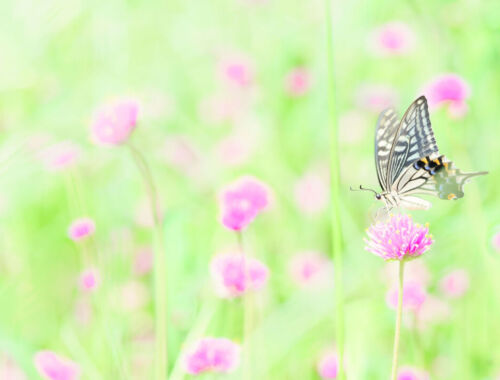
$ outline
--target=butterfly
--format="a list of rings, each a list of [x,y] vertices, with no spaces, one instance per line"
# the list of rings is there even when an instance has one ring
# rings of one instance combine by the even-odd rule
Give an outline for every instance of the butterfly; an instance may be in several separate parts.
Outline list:
[[[464,197],[463,187],[471,178],[486,174],[488,172],[478,172],[464,173],[443,155],[439,153],[431,125],[426,97],[421,95],[408,108],[401,120],[395,110],[391,108],[383,111],[380,115],[376,126],[375,143],[375,161],[378,181],[382,189],[380,193],[370,189],[360,186],[360,190],[368,190],[374,192],[376,199],[384,202],[387,210],[397,207],[409,209],[429,209],[433,204],[414,195],[433,195],[446,200],[454,200]]]

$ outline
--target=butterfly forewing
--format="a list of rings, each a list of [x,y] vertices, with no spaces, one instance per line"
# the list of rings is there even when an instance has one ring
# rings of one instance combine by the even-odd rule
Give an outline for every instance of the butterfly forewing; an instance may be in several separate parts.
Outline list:
[[[387,172],[390,152],[399,123],[399,117],[397,113],[394,109],[387,109],[381,113],[377,123],[375,139],[375,157],[377,176],[379,183],[383,190],[388,190],[387,185]]]
[[[387,168],[387,176],[386,185],[389,190],[394,182],[406,168],[411,165],[417,160],[422,157],[434,155],[439,153],[431,125],[426,98],[421,96],[411,104],[402,119],[391,147],[388,159]]]

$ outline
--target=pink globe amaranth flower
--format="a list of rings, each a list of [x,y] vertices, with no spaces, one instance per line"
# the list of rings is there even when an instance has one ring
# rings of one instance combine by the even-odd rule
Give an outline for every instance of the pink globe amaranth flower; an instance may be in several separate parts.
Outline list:
[[[467,112],[468,108],[466,102],[470,95],[470,88],[466,81],[457,74],[448,73],[446,74],[439,75],[429,81],[422,90],[422,93],[426,96],[431,109],[444,105],[446,105],[450,116],[456,118],[462,118]]]
[[[270,201],[270,191],[267,185],[256,179],[248,175],[237,180],[225,188],[222,192],[220,198],[221,220],[222,224],[229,229],[237,231],[241,230],[251,223],[260,212],[266,209]]]
[[[34,363],[38,372],[43,378],[51,380],[74,380],[80,378],[80,369],[78,365],[70,360],[59,355],[51,351],[38,351],[34,357]]]
[[[322,169],[311,169],[304,173],[302,177],[298,179],[294,186],[294,196],[295,202],[299,210],[306,214],[312,215],[317,214],[323,211],[327,208],[329,200],[329,175],[328,170],[324,170]]]
[[[326,352],[320,359],[317,365],[317,369],[318,373],[322,379],[336,379],[338,374],[338,357],[336,353],[332,351],[333,352]]]
[[[228,339],[224,338],[219,338],[207,337],[199,340],[192,345],[184,354],[184,362],[186,372],[193,375],[197,375],[206,372],[228,373],[232,372],[239,366],[240,358],[240,346]]]
[[[367,231],[368,239],[364,238],[366,245],[365,249],[386,260],[403,260],[412,259],[418,257],[428,250],[433,241],[428,233],[429,231],[427,226],[422,226],[414,223],[410,216],[405,214],[391,215],[387,222],[379,222],[371,226]]]
[[[494,249],[498,252],[500,252],[500,230],[493,235],[491,243],[493,248]]]
[[[95,224],[93,220],[89,218],[85,217],[74,220],[71,224],[68,229],[68,234],[71,239],[75,241],[79,241],[91,235],[95,232]]]
[[[52,171],[56,171],[63,170],[70,167],[75,164],[78,158],[81,153],[80,148],[75,144],[69,141],[64,141],[49,147],[45,149],[40,153],[40,157],[44,163],[46,169]]]
[[[138,103],[133,100],[117,100],[102,107],[95,114],[91,126],[92,139],[96,144],[103,145],[119,145],[125,143],[136,126],[139,109]]]
[[[297,97],[305,95],[309,91],[311,84],[311,79],[309,71],[303,67],[298,67],[293,69],[286,75],[285,80],[285,90],[290,96]]]
[[[459,298],[463,296],[467,291],[469,287],[469,275],[465,269],[456,269],[444,276],[440,282],[440,288],[442,292],[446,295],[451,298]]]
[[[396,107],[399,102],[399,97],[397,91],[391,86],[379,84],[363,84],[358,89],[356,95],[356,104],[361,108],[369,111],[378,113],[390,107]]]
[[[100,275],[98,270],[94,268],[90,268],[85,270],[81,273],[79,280],[80,286],[80,288],[84,291],[90,292],[96,290],[100,284]]]
[[[398,375],[397,380],[429,380],[430,378],[429,374],[427,372],[411,367],[407,366],[403,366],[398,372]]]
[[[416,40],[415,34],[411,28],[405,23],[397,21],[393,21],[385,24],[379,27],[373,31],[370,37],[370,48],[375,54],[384,56],[393,55],[402,55],[407,54],[414,49]]]
[[[255,77],[253,65],[248,57],[246,57],[240,54],[233,54],[222,58],[219,64],[219,74],[223,82],[241,88],[249,87],[253,82]]]
[[[216,293],[220,296],[226,298],[231,298],[238,297],[249,291],[257,291],[263,288],[267,283],[269,276],[269,270],[265,264],[256,259],[252,258],[246,257],[244,253],[239,252],[237,253],[231,253],[219,254],[214,257],[211,262],[211,274],[214,282]]]
[[[333,285],[333,265],[330,259],[324,254],[317,252],[306,252],[295,255],[290,261],[289,268],[290,274],[295,283],[302,287],[311,288],[323,287],[324,286]]]
[[[425,300],[427,296],[425,289],[421,284],[414,282],[408,282],[403,285],[403,309],[417,311],[421,307]],[[398,303],[398,296],[399,292],[396,286],[395,288],[389,290],[386,297],[386,301],[389,307],[396,310]]]

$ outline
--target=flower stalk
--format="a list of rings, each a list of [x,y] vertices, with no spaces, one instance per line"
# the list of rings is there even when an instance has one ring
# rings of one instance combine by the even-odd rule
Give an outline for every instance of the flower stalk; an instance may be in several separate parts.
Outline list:
[[[401,323],[402,317],[403,295],[404,268],[405,261],[400,259],[399,266],[398,293],[398,303],[397,310],[395,331],[393,351],[392,367],[391,376],[391,380],[397,380],[397,368],[399,348],[400,337]]]

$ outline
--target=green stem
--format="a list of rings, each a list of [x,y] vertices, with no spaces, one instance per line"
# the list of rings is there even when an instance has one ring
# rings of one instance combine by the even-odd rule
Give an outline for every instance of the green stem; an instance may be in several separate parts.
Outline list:
[[[154,380],[163,380],[167,379],[168,373],[168,350],[167,311],[168,303],[166,255],[164,236],[160,211],[160,207],[157,193],[151,171],[142,153],[129,144],[129,146],[133,158],[140,172],[147,191],[154,223],[154,235],[153,239],[154,261],[154,287],[155,309],[155,346],[154,369]]]
[[[340,208],[340,178],[339,174],[340,168],[338,146],[338,128],[336,110],[334,65],[333,42],[332,11],[331,0],[325,0],[326,11],[327,45],[328,81],[328,103],[330,131],[330,166],[331,188],[331,249],[334,260],[335,304],[335,330],[338,355],[339,358],[338,379],[343,380],[346,378],[344,370],[344,301],[343,297],[342,260],[342,238]]]
[[[247,287],[248,284],[245,284],[245,291],[243,295],[243,342],[244,346],[243,357],[243,379],[248,380],[252,380],[252,359],[250,349],[250,338],[252,327],[252,299]],[[245,277],[247,271],[246,264],[247,256],[245,252],[242,232],[238,230],[237,234],[238,246],[242,256],[243,264],[243,272]]]
[[[397,311],[395,332],[393,354],[392,367],[391,376],[391,380],[397,380],[397,368],[399,347],[401,324],[402,317],[403,295],[403,291],[404,269],[404,260],[401,260],[399,266],[399,272],[398,295],[398,302]]]

